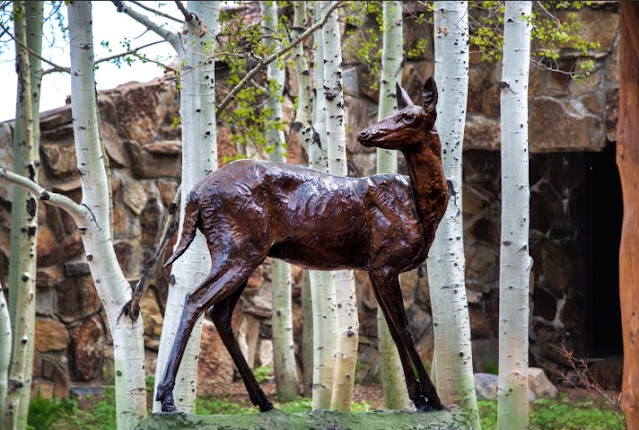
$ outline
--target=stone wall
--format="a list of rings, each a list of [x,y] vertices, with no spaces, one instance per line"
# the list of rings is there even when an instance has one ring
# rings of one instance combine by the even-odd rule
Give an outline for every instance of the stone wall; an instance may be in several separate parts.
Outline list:
[[[600,151],[615,140],[618,73],[618,10],[604,1],[579,13],[585,37],[601,41],[601,50],[593,54],[597,67],[593,75],[582,82],[572,81],[562,74],[532,68],[530,88],[531,198],[531,254],[535,261],[532,274],[531,362],[558,366],[561,359],[549,345],[564,345],[580,354],[585,351],[584,298],[585,294],[584,219],[584,151]],[[152,253],[179,180],[181,165],[180,127],[173,124],[180,108],[174,81],[164,78],[144,84],[131,83],[99,94],[102,138],[111,164],[111,182],[114,204],[114,246],[126,277],[134,284]],[[36,350],[34,366],[35,387],[45,395],[67,396],[71,386],[92,386],[113,383],[113,353],[105,315],[90,276],[80,237],[71,218],[58,208],[39,205]],[[470,71],[470,89],[465,139],[463,196],[467,289],[476,372],[495,370],[497,362],[498,290],[500,215],[499,90],[500,66],[484,64],[473,53]],[[42,133],[40,179],[43,186],[80,201],[80,179],[76,172],[70,105],[41,114]],[[367,66],[345,51],[344,91],[347,110],[349,174],[357,176],[375,173],[374,152],[357,144],[353,134],[376,120],[377,92],[371,89]],[[250,363],[256,366],[272,362],[270,319],[270,272],[268,263],[253,276],[233,320]],[[402,292],[420,355],[428,363],[432,357],[433,340],[426,264],[402,276]],[[376,305],[366,273],[356,273],[360,316],[359,380],[374,381],[378,378]],[[153,375],[168,285],[168,272],[160,271],[142,302],[148,375]],[[200,369],[201,387],[206,390],[234,379],[234,367],[211,323],[207,321],[203,329]],[[0,281],[7,286],[10,230],[10,188],[0,182]],[[418,60],[405,62],[403,84],[417,101],[425,78],[433,72],[432,43],[430,48]],[[298,351],[301,346],[302,323],[299,300],[303,271],[294,268],[294,332]],[[12,166],[11,122],[0,124],[0,166]],[[408,15],[404,34],[410,48],[421,38],[432,39],[432,25],[416,25]],[[221,125],[218,136],[220,160],[237,153],[228,126]],[[285,113],[290,120],[292,101],[297,92],[294,75],[288,72]],[[304,155],[292,137],[289,161],[300,162]],[[559,63],[566,71],[576,60],[568,51]]]

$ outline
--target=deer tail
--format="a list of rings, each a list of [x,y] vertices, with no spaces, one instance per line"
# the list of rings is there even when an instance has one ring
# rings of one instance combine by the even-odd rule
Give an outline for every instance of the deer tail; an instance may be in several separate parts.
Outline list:
[[[199,207],[195,194],[192,192],[188,194],[185,207],[185,213],[182,228],[182,234],[177,247],[174,252],[164,265],[164,267],[167,267],[180,257],[187,249],[195,237],[200,214]]]

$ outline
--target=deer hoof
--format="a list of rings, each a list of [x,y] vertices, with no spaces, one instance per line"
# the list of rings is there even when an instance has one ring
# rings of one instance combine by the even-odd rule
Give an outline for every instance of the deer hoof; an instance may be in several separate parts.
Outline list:
[[[274,408],[271,402],[267,400],[266,402],[263,402],[259,404],[260,411],[263,412],[267,412],[273,410]]]

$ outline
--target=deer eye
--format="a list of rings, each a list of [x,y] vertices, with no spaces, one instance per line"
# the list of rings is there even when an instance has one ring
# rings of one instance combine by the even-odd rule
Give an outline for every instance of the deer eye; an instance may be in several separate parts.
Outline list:
[[[413,123],[415,119],[415,115],[411,114],[406,114],[405,116],[404,114],[403,121],[407,124],[411,124]]]

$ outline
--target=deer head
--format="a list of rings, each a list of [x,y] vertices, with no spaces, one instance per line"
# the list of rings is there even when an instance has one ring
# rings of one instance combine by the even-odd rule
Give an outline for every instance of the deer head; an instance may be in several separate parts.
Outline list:
[[[406,92],[400,85],[396,83],[396,91],[398,103],[398,112],[363,130],[357,136],[358,142],[367,147],[377,147],[386,149],[407,150],[423,145],[429,132],[433,131],[436,118],[436,106],[438,98],[437,88],[434,80],[431,76],[426,82],[423,89],[423,106],[415,105]]]

